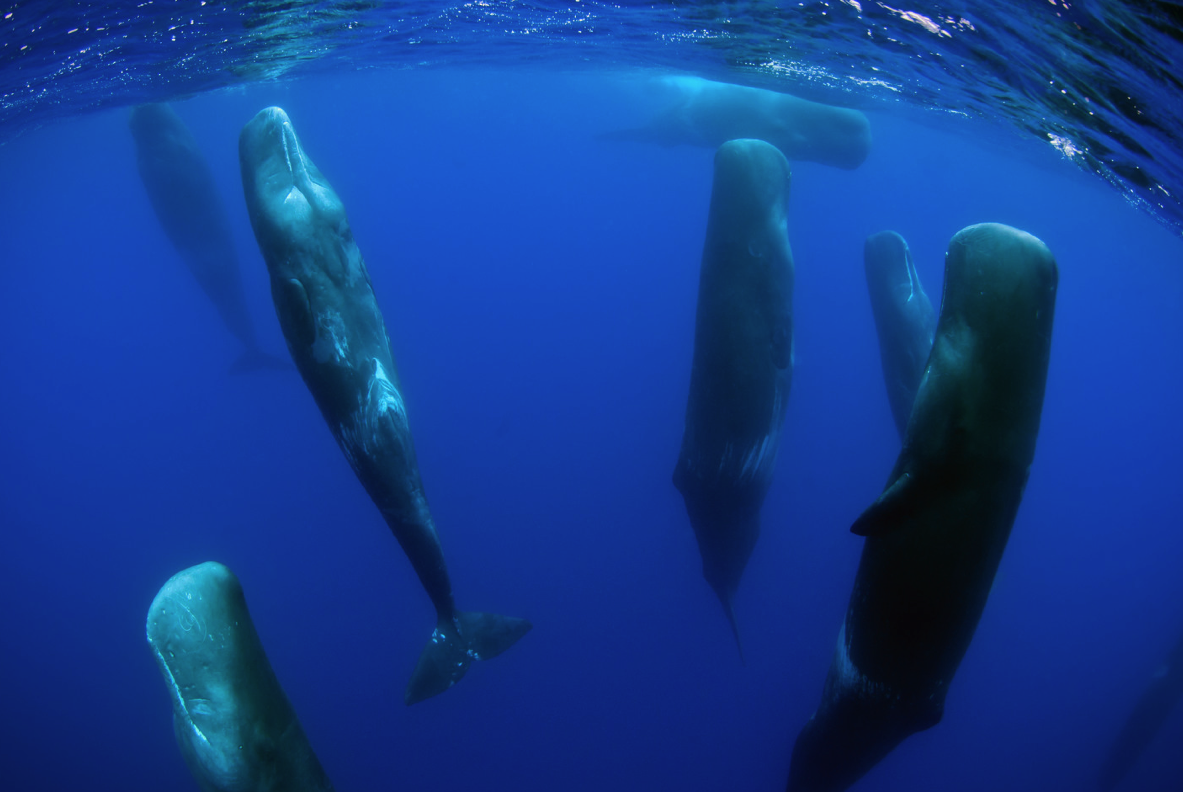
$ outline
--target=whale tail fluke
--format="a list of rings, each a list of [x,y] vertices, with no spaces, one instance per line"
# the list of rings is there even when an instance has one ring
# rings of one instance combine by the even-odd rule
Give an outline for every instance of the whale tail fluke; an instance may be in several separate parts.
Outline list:
[[[294,370],[294,365],[291,361],[257,349],[248,349],[230,366],[230,373],[235,375],[266,370]]]
[[[417,703],[447,690],[462,678],[473,660],[487,660],[500,654],[514,644],[532,628],[531,623],[525,619],[478,612],[460,612],[454,620],[441,619],[420,656],[404,696],[406,705]]]
[[[463,612],[458,615],[462,631],[468,642],[468,648],[473,654],[474,659],[487,660],[500,654],[512,646],[532,628],[532,624],[525,619],[480,612]]]

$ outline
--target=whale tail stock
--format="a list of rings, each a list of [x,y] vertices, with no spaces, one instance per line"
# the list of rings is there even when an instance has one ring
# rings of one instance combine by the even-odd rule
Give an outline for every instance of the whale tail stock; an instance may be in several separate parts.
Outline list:
[[[746,661],[743,649],[740,633],[734,611],[732,600],[730,596],[719,592],[719,598],[722,604],[731,627],[736,643],[742,665],[746,665]]]
[[[532,624],[525,619],[480,612],[458,612],[454,618],[441,618],[419,658],[404,696],[406,705],[414,704],[446,691],[462,678],[473,660],[487,660],[507,650],[532,628]]]
[[[251,348],[244,351],[230,367],[230,373],[235,375],[265,370],[294,370],[294,365],[290,360],[276,356],[258,349]]]

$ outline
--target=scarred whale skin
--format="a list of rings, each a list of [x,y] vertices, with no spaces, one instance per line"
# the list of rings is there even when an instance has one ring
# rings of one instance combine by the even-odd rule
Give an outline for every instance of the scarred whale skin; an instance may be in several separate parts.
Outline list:
[[[769,90],[708,80],[696,76],[672,75],[655,80],[657,91],[669,99],[644,127],[609,132],[600,136],[604,139],[654,143],[665,146],[688,145],[715,148],[729,140],[747,138],[763,140],[775,146],[790,160],[812,161],[844,169],[856,169],[868,156],[871,144],[870,125],[865,115],[857,110],[832,106]]]
[[[156,215],[164,231],[232,334],[241,342],[245,350],[231,370],[237,372],[268,368],[290,370],[290,364],[259,349],[243,290],[237,256],[225,211],[208,166],[190,131],[172,108],[165,104],[146,104],[133,109],[128,122],[136,145],[138,170]]]
[[[903,237],[891,230],[870,235],[865,242],[864,261],[866,280],[879,342],[883,373],[893,418],[902,441],[933,341],[936,319],[932,305],[922,286],[907,244]]]
[[[272,669],[249,614],[241,584],[231,571],[217,562],[207,562],[178,573],[167,581],[150,605],[147,621],[147,638],[172,699],[176,740],[191,772],[204,792],[330,792],[333,788],[311,748],[294,711]]]
[[[404,697],[408,705],[445,691],[464,675],[472,660],[488,659],[506,650],[532,627],[527,620],[456,609],[442,550],[424,492],[387,332],[360,252],[354,240],[342,202],[302,148],[287,114],[274,106],[261,111],[241,130],[239,151],[243,185],[252,227],[269,271],[273,301],[291,356],[346,458],[409,559],[437,612],[437,625],[418,662]]]
[[[791,382],[793,261],[787,233],[787,203],[791,168],[777,148],[760,140],[733,140],[720,147],[715,156],[715,173],[700,273],[693,360],[682,445],[672,480],[684,499],[703,562],[703,575],[718,595],[739,642],[732,600],[760,532],[760,510],[773,475]]]
[[[951,241],[946,258],[944,295],[934,342],[912,412],[901,453],[881,496],[855,521],[851,531],[867,536],[848,608],[818,709],[795,741],[788,784],[789,792],[830,792],[847,789],[909,735],[940,722],[947,689],[974,635],[1018,509],[1035,449],[1046,383],[1058,273],[1052,253],[1035,237],[1004,225],[982,224],[963,229]]]

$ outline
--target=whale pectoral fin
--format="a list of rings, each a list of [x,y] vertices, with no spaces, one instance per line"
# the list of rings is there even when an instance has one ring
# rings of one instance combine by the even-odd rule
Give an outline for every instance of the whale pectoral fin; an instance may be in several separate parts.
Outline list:
[[[918,496],[916,482],[911,473],[905,472],[895,479],[883,492],[876,501],[855,520],[850,529],[852,533],[862,536],[872,536],[881,535],[895,528],[910,509]]]
[[[291,278],[276,284],[273,288],[273,299],[276,304],[284,332],[288,339],[301,347],[311,346],[315,342],[316,336],[315,321],[307,293],[302,283],[297,279]]]

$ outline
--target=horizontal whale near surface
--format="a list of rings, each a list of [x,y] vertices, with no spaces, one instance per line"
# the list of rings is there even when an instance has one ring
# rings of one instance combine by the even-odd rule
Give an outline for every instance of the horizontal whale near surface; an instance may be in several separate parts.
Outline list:
[[[643,142],[669,146],[685,145],[716,148],[733,139],[757,139],[773,144],[789,161],[809,161],[849,170],[857,168],[869,155],[871,144],[870,124],[866,116],[858,110],[828,105],[765,89],[708,80],[694,76],[673,75],[655,79],[653,88],[666,101],[643,127],[603,132],[599,139]]]

